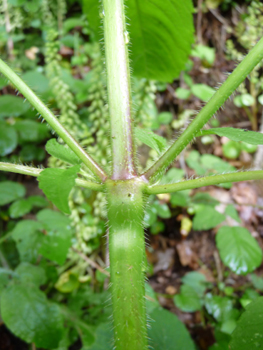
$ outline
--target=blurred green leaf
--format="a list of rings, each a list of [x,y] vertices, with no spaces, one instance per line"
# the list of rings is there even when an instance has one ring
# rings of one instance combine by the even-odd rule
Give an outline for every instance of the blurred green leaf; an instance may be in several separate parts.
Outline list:
[[[237,226],[237,227],[222,226],[219,230],[216,236],[216,241],[217,247],[219,251],[220,256],[224,264],[237,274],[244,275],[253,271],[261,264],[262,260],[262,251],[256,240],[252,236],[246,228]]]
[[[27,112],[30,107],[29,103],[25,102],[24,102],[23,98],[17,97],[19,96],[7,95],[4,95],[0,96],[0,118],[3,117],[17,117]]]
[[[0,122],[0,156],[5,156],[9,154],[14,151],[14,150],[17,146],[17,134],[14,128],[11,126],[3,122]]]
[[[11,285],[4,290],[1,296],[1,314],[4,321],[8,328],[17,336],[25,341],[30,343],[34,342],[38,348],[52,349],[56,347],[61,339],[63,327],[63,319],[58,305],[55,304],[48,301],[45,294],[32,284],[21,284],[19,285]]]
[[[42,235],[43,225],[37,221],[29,220],[25,220],[18,222],[12,232],[12,237],[16,243],[17,248],[19,252],[19,254],[21,261],[27,261],[25,262],[35,263],[39,254],[38,253]]]
[[[46,283],[46,277],[45,270],[41,267],[32,265],[26,262],[22,262],[15,270],[15,271],[18,275],[21,282],[26,284],[28,283],[32,283],[38,287]]]
[[[12,202],[17,199],[21,198],[25,196],[25,187],[22,185],[21,184],[10,181],[4,181],[0,183],[0,205],[4,205]]]
[[[16,122],[14,125],[15,130],[17,131],[19,136],[19,140],[23,142],[40,142],[47,138],[49,135],[49,131],[47,125],[35,121],[29,120],[23,120]]]
[[[183,276],[182,281],[184,285],[187,285],[194,289],[197,294],[201,297],[205,291],[207,287],[207,281],[205,276],[201,273],[194,271],[192,272],[190,272]]]
[[[44,209],[37,213],[37,219],[41,222],[46,230],[46,234],[42,236],[39,245],[39,253],[48,259],[56,262],[60,265],[63,265],[66,259],[68,251],[71,245],[72,231],[69,220],[66,216],[61,213],[48,209]]]
[[[191,94],[191,91],[187,89],[183,88],[177,88],[175,91],[176,97],[179,99],[185,100],[189,98]]]
[[[241,316],[237,323],[237,326],[231,336],[232,340],[231,339],[230,346],[231,350],[263,349],[263,337],[262,333],[263,325],[263,297],[259,297],[259,298],[250,303],[247,307],[245,311]]]
[[[217,135],[221,137],[225,136],[226,137],[233,141],[242,141],[248,143],[248,144],[259,145],[263,144],[263,136],[260,132],[250,131],[247,130],[228,127],[224,127],[220,128],[212,128],[207,130],[203,130],[197,135],[199,136],[213,134]]]
[[[214,95],[215,91],[215,90],[207,85],[203,84],[195,84],[191,86],[191,91],[193,94],[195,96],[201,100],[205,102],[209,101],[212,96]]]
[[[176,306],[181,310],[185,312],[194,312],[202,309],[202,303],[200,298],[198,294],[191,286],[187,285],[182,285],[180,289],[180,294],[175,295],[174,300]]]
[[[18,218],[23,216],[31,211],[32,207],[31,203],[26,199],[20,199],[14,202],[13,202],[9,208],[9,213],[11,218]]]
[[[194,217],[193,222],[193,229],[198,231],[207,230],[211,229],[215,227],[225,220],[225,216],[213,208],[209,206],[205,206],[199,211],[198,211]]]

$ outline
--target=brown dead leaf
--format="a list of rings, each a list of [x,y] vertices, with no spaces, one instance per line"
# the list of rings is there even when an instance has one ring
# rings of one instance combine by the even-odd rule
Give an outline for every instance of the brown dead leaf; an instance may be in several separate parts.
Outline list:
[[[184,266],[189,266],[194,269],[196,269],[198,266],[198,258],[197,254],[193,251],[191,245],[192,245],[190,241],[185,241],[185,240],[178,244],[177,244],[176,248],[179,256],[180,261],[183,267]]]

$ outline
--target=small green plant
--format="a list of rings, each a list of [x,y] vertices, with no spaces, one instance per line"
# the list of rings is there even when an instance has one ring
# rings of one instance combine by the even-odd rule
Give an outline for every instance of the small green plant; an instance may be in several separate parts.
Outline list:
[[[0,163],[0,170],[35,176],[39,182],[39,186],[50,201],[65,214],[70,214],[68,198],[74,185],[106,194],[109,241],[111,296],[113,322],[114,348],[118,350],[148,349],[146,306],[151,318],[164,327],[170,323],[177,331],[166,330],[165,337],[160,336],[155,323],[149,332],[150,344],[157,350],[171,348],[169,338],[178,349],[195,349],[182,325],[171,313],[145,301],[145,279],[146,263],[143,221],[147,212],[147,202],[151,194],[176,193],[203,186],[223,184],[239,181],[263,179],[263,170],[233,172],[231,166],[214,156],[193,154],[189,161],[204,177],[166,184],[159,182],[163,177],[166,169],[194,138],[212,134],[227,137],[233,141],[255,145],[263,144],[263,135],[254,132],[230,128],[215,128],[203,130],[204,126],[263,58],[263,39],[260,40],[217,91],[212,94],[206,105],[177,139],[167,148],[166,141],[148,130],[134,128],[133,119],[128,48],[131,41],[131,56],[134,73],[138,76],[161,81],[171,81],[183,68],[193,40],[192,9],[191,1],[163,1],[143,2],[130,1],[125,12],[132,24],[127,31],[123,0],[104,0],[99,14],[96,1],[87,1],[87,10],[94,28],[98,28],[103,18],[108,99],[110,122],[111,159],[103,167],[83,149],[48,108],[23,81],[0,59],[0,70],[47,122],[51,128],[66,145],[62,145],[55,139],[48,141],[46,148],[50,155],[66,163],[68,167],[39,169],[10,163]],[[94,337],[89,326],[79,320],[69,310],[49,301],[39,288],[44,282],[44,275],[40,270],[36,271],[31,266],[23,264],[14,272],[3,272],[1,279],[1,313],[4,321],[13,333],[29,342],[35,342],[38,347],[55,348],[63,337],[63,314],[72,322],[82,335],[85,329],[87,349],[93,349]],[[29,254],[31,259],[36,259],[36,252],[40,251],[43,256],[60,264],[64,264],[67,250],[71,243],[72,233],[68,219],[57,212],[45,208],[37,214],[37,221],[19,223],[11,233],[17,242],[19,252]],[[262,251],[248,231],[241,227],[225,227],[220,228],[217,237],[217,243],[224,263],[237,272],[246,274],[261,264]],[[196,211],[193,224],[196,229],[208,229],[222,222],[226,215],[233,215],[233,208],[228,209],[228,213],[220,214],[210,205]],[[135,139],[134,134],[140,141],[152,146],[160,156],[141,174],[138,170]],[[238,334],[250,315],[255,315],[257,309],[263,309],[262,297],[248,307],[234,333],[230,349],[245,349],[240,342]],[[243,339],[262,345],[262,324],[254,323]],[[78,281],[74,270],[64,276],[67,283],[57,283],[57,290],[72,290]],[[102,335],[112,336],[106,324],[96,328],[96,346],[106,347]],[[168,208],[153,201],[153,207],[160,216],[169,217]],[[235,259],[229,259],[229,249],[239,249],[239,253],[248,247],[252,254],[247,260],[245,254],[235,253]],[[214,317],[213,304],[222,301],[206,296],[206,310]],[[26,315],[22,302],[34,302],[34,307],[29,309],[28,325],[24,321]],[[26,249],[26,244],[32,240],[36,243],[33,250]],[[184,299],[182,293],[176,297],[176,303],[182,305]],[[8,199],[9,202],[25,195],[18,189],[17,197]],[[183,345],[176,338],[177,334],[183,335]],[[198,290],[199,296],[204,292],[202,285]],[[25,290],[25,283],[29,283],[32,288]],[[199,308],[200,300],[195,299]],[[218,173],[212,174],[214,168]]]

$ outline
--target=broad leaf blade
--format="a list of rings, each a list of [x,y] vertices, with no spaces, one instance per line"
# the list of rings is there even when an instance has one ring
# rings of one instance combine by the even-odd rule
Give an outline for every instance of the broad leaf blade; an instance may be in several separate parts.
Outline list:
[[[225,216],[213,208],[211,207],[205,206],[202,210],[198,211],[193,220],[193,229],[201,231],[202,230],[207,230],[211,229],[215,227],[225,220]]]
[[[55,304],[48,301],[45,294],[34,285],[22,284],[20,285],[12,285],[4,290],[1,296],[1,312],[3,320],[9,329],[17,336],[30,343],[33,342],[39,347],[47,349],[53,349],[58,346],[58,344],[62,335],[63,325],[63,319],[58,305]]]
[[[251,235],[249,231],[243,227],[234,227],[223,226],[219,230],[216,236],[216,241],[217,247],[219,251],[220,256],[224,264],[237,274],[246,274],[251,272],[261,264],[262,260],[262,251],[257,242]]]
[[[48,141],[46,145],[46,150],[50,155],[59,159],[63,161],[73,165],[77,165],[81,163],[81,161],[75,154],[72,150],[58,143],[55,139],[52,139]]]
[[[75,184],[75,180],[77,176],[78,171],[80,170],[80,166],[74,166],[66,170],[62,169],[52,169],[50,168],[43,170],[38,178],[39,182],[39,188],[41,188],[49,200],[53,202],[57,207],[60,210],[67,214],[70,214],[70,211],[68,203],[68,197],[71,190]]]
[[[186,328],[182,322],[178,319],[176,315],[160,307],[157,307],[150,313],[150,317],[153,321],[149,330],[148,329],[149,343],[153,349],[158,350],[194,350],[195,348],[194,344]]]
[[[146,0],[130,0],[126,2],[126,15],[129,20],[129,34],[131,46],[131,63],[134,75],[160,81],[169,82],[176,78],[184,67],[186,61],[189,55],[193,41],[193,20],[192,15],[193,9],[192,2],[188,0],[183,1],[179,0],[154,0],[150,1]],[[103,12],[97,0],[84,0],[84,10],[87,16],[92,29],[98,38],[101,31],[101,22],[99,12],[103,18]]]
[[[252,131],[250,131],[228,127],[224,127],[222,128],[214,128],[207,130],[203,130],[197,135],[199,136],[213,134],[223,137],[224,136],[234,141],[241,141],[245,142],[249,144],[258,145],[262,145],[263,143],[263,134],[258,132]]]
[[[251,302],[247,307],[245,312],[243,313],[238,321],[237,326],[232,335],[232,339],[230,343],[230,349],[233,350],[263,349],[263,336],[262,332],[263,326],[263,297],[259,297],[259,298]]]

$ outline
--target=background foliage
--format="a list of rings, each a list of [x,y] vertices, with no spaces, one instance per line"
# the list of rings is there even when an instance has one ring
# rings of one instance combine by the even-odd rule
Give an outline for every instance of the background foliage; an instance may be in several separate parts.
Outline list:
[[[22,339],[21,348],[94,350],[110,348],[112,344],[112,331],[110,325],[111,306],[107,287],[109,280],[106,230],[105,199],[103,194],[73,187],[76,175],[80,170],[78,160],[69,150],[65,152],[62,140],[54,138],[46,124],[42,123],[30,106],[6,79],[0,75],[0,160],[20,164],[31,164],[38,168],[58,166],[62,169],[43,170],[39,178],[39,186],[45,193],[48,199],[38,190],[36,181],[30,177],[0,173],[0,301],[1,317],[4,323],[0,328],[0,334],[7,335],[14,342],[13,334]],[[241,342],[246,326],[246,319],[261,313],[263,284],[262,271],[262,198],[260,192],[256,194],[251,184],[243,191],[229,183],[219,188],[208,188],[202,191],[183,191],[166,195],[150,196],[144,220],[149,240],[147,251],[147,311],[152,322],[148,332],[154,349],[229,349],[249,349]],[[262,24],[263,5],[258,1],[237,2],[225,0],[208,0],[195,3],[174,0],[168,3],[156,1],[152,3],[130,1],[127,10],[130,25],[128,33],[124,33],[131,52],[135,137],[139,148],[141,169],[146,168],[158,154],[162,152],[180,128],[184,128],[204,102],[214,94],[216,85],[223,80],[221,72],[231,70],[234,66],[262,35]],[[103,9],[97,7],[98,1],[7,0],[1,4],[0,27],[0,54],[57,114],[59,119],[91,154],[107,168],[110,155],[108,110],[106,94],[103,50],[101,45]],[[261,150],[252,142],[248,132],[240,139],[235,130],[226,135],[220,128],[212,134],[206,129],[183,154],[161,181],[165,183],[190,177],[221,173],[259,165]],[[249,80],[240,86],[234,99],[211,125],[215,127],[241,124],[244,129],[261,130],[262,103],[262,67],[260,63],[254,70]],[[262,347],[262,325],[255,321],[251,327],[254,335],[249,346]],[[53,177],[60,178],[61,186],[54,191],[49,185]],[[194,41],[191,17],[186,15],[187,11],[194,11],[196,37]],[[209,29],[210,21],[214,27],[213,33]],[[210,249],[212,254],[203,254]]]

